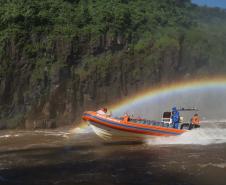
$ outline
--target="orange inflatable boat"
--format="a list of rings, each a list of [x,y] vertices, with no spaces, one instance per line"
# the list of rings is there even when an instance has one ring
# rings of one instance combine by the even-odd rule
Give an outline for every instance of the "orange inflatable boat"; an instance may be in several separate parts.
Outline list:
[[[95,133],[103,139],[106,140],[127,141],[131,141],[144,140],[149,137],[162,136],[175,136],[180,135],[187,131],[188,130],[171,128],[169,124],[163,121],[154,121],[145,119],[141,119],[129,118],[128,116],[120,117],[112,117],[105,115],[98,114],[97,112],[91,111],[86,111],[88,112],[84,112],[83,117],[82,115],[83,120],[88,121]]]

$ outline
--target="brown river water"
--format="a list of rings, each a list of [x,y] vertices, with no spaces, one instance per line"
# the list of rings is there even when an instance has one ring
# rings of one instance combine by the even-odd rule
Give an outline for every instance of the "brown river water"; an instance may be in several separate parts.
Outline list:
[[[19,131],[21,130],[5,131],[0,131],[0,185],[102,185],[111,185],[115,184],[128,185],[203,185],[226,185],[226,122],[212,122],[205,125],[210,125],[181,136],[165,138],[150,139],[142,143],[137,143],[133,142],[127,143],[108,143],[104,142],[95,135],[89,127],[81,129],[79,128],[74,129],[64,128],[53,130]]]

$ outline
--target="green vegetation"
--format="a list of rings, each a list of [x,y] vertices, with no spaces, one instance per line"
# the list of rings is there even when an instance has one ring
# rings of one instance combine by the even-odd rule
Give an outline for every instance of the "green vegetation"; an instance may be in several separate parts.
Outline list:
[[[93,42],[97,41],[98,36],[107,35],[113,39],[119,36],[130,43],[135,43],[146,34],[153,34],[161,28],[169,26],[173,27],[177,26],[190,27],[190,20],[188,13],[190,5],[186,0],[181,1],[173,0],[151,1],[147,0],[141,1],[133,0],[129,1],[125,0],[114,0],[110,1],[106,0],[95,1],[91,0],[86,0],[82,1],[76,0],[7,0],[1,0],[0,15],[0,21],[1,41],[4,41],[8,39],[15,39],[17,44],[26,45],[28,41],[35,40],[36,43],[42,36],[49,41],[54,40],[58,37],[68,38],[79,37],[87,37],[88,40]],[[34,46],[34,48],[30,48],[31,53],[36,52],[40,47]]]
[[[95,106],[107,103],[112,103],[111,96],[118,97],[126,96],[130,91],[152,85],[161,81],[168,80],[178,77],[182,78],[189,74],[196,76],[220,73],[224,74],[226,70],[226,53],[224,49],[226,45],[226,14],[225,10],[194,6],[189,0],[74,0],[0,0],[1,4],[0,9],[0,109],[2,118],[19,116],[24,115],[30,118],[30,112],[40,112],[41,117],[48,115],[63,115],[67,109],[68,102],[72,102],[72,114],[79,115],[87,105],[90,105],[89,101]],[[110,95],[106,95],[107,90],[110,90]],[[103,91],[106,96],[99,96]]]

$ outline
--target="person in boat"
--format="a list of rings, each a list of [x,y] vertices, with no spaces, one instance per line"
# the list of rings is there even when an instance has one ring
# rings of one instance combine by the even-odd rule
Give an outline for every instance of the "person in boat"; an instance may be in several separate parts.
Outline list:
[[[198,114],[197,113],[195,114],[194,115],[191,119],[191,123],[189,129],[190,130],[194,128],[200,128],[200,119]]]
[[[107,112],[107,108],[103,107],[105,108],[101,108],[101,109],[96,112],[101,115],[105,115],[108,116]],[[110,116],[110,115],[109,114],[109,116]]]
[[[128,122],[130,119],[129,115],[126,113],[125,113],[123,117],[123,121],[124,123],[128,123]]]
[[[179,112],[176,107],[173,107],[172,110],[172,115],[171,119],[172,117],[173,128],[179,129],[177,128],[179,128],[179,124],[180,118]]]

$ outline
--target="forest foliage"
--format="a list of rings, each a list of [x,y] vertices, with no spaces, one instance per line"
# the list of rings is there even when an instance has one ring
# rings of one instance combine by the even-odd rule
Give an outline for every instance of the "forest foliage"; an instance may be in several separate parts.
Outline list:
[[[165,48],[172,46],[177,48],[181,39],[187,36],[187,40],[191,42],[191,48],[194,43],[197,47],[205,41],[210,39],[210,45],[216,45],[222,48],[222,42],[224,35],[225,27],[222,23],[226,16],[224,11],[219,9],[205,8],[200,8],[194,5],[188,0],[162,0],[158,1],[154,0],[97,0],[5,0],[1,0],[0,13],[0,54],[7,62],[6,47],[10,39],[16,47],[19,48],[21,54],[29,58],[42,57],[40,53],[47,53],[54,47],[52,42],[59,38],[66,40],[77,39],[81,41],[85,40],[92,47],[99,41],[101,36],[111,41],[111,47],[101,46],[106,48],[104,51],[111,49],[117,49],[117,43],[120,50],[126,46],[136,52],[142,51],[146,48],[150,46],[150,43],[156,43],[156,47]],[[217,54],[223,54],[220,48],[218,48]],[[47,56],[48,59],[40,59],[48,61],[51,57]],[[219,60],[222,60],[219,55]],[[218,29],[219,25],[221,29]]]
[[[67,38],[78,37],[92,37],[92,39],[98,38],[99,35],[108,33],[110,35],[115,36],[119,35],[128,40],[129,43],[136,43],[139,39],[148,34],[154,34],[159,28],[170,27],[180,27],[188,28],[191,24],[191,20],[189,14],[189,9],[191,5],[189,1],[181,0],[160,0],[162,1],[148,0],[139,1],[137,0],[97,0],[99,1],[93,0],[1,0],[0,13],[0,36],[1,42],[8,38],[15,38],[17,42],[21,41],[23,43],[17,43],[23,45],[26,40],[33,34],[46,35],[49,39],[53,39],[58,36]]]

